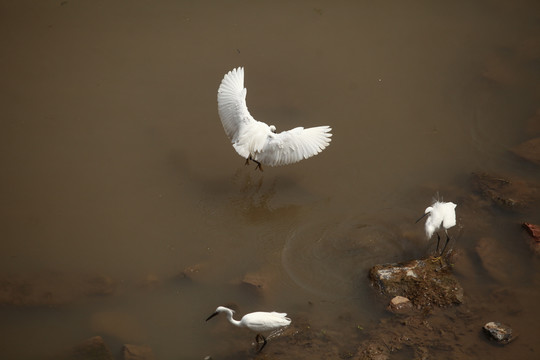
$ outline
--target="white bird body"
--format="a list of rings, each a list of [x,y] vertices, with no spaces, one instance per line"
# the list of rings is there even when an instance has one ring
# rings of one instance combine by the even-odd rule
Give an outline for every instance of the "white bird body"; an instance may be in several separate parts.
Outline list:
[[[331,128],[327,126],[322,126],[305,129],[301,127],[297,127],[291,130],[276,133],[276,127],[256,120],[249,113],[246,103],[247,90],[244,86],[244,69],[240,67],[228,72],[224,77],[218,89],[218,111],[224,129],[238,154],[247,160],[252,160],[260,164],[275,166],[291,164],[318,154],[328,146],[331,140]]]
[[[431,206],[426,208],[425,214],[430,214],[426,221],[425,226],[426,235],[429,240],[432,237],[433,233],[440,229],[441,226],[446,230],[456,225],[456,218],[455,209],[457,205],[451,202],[441,202],[437,201]]]
[[[439,248],[440,237],[437,231],[442,227],[445,231],[447,237],[446,242],[440,254],[441,257],[447,246],[450,239],[447,230],[456,225],[456,216],[455,209],[457,205],[452,202],[443,202],[435,201],[432,205],[426,208],[423,216],[416,221],[417,222],[421,220],[425,216],[429,215],[425,223],[425,230],[428,241],[432,237],[434,233],[437,233],[437,252]]]
[[[225,313],[230,323],[238,327],[245,327],[257,333],[256,342],[258,343],[259,336],[264,342],[259,351],[265,346],[267,341],[265,337],[260,334],[262,332],[274,331],[291,324],[291,319],[287,317],[287,313],[269,312],[255,312],[246,314],[238,321],[233,318],[234,311],[226,307],[219,306],[213,314],[206,319],[207,321],[220,313]]]

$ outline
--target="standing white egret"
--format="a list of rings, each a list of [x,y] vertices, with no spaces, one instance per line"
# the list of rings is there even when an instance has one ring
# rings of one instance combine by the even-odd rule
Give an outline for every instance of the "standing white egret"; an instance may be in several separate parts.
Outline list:
[[[438,240],[437,241],[437,253],[439,248],[440,236],[438,231],[442,225],[447,236],[445,245],[439,256],[442,256],[450,239],[447,230],[456,225],[456,216],[455,209],[457,205],[451,202],[443,202],[435,201],[432,205],[426,208],[424,215],[417,220],[416,223],[429,214],[425,224],[425,229],[428,240],[432,237],[433,233],[436,232]]]
[[[250,115],[246,103],[247,90],[244,86],[244,70],[241,66],[228,72],[224,77],[219,87],[217,97],[219,115],[224,129],[238,154],[246,159],[246,166],[251,160],[257,163],[257,167],[262,171],[262,164],[272,166],[291,164],[318,154],[330,144],[332,134],[330,126],[322,126],[310,128],[297,127],[291,130],[276,133],[276,127],[256,120]]]
[[[259,353],[263,349],[267,342],[266,338],[259,333],[264,332],[275,331],[292,323],[290,318],[286,317],[287,313],[267,312],[255,312],[244,315],[240,321],[233,319],[234,311],[226,307],[219,306],[214,313],[205,320],[207,321],[222,312],[226,313],[229,322],[238,327],[245,327],[257,333],[255,340],[258,345],[259,343],[259,339],[263,339],[263,344],[258,351]]]

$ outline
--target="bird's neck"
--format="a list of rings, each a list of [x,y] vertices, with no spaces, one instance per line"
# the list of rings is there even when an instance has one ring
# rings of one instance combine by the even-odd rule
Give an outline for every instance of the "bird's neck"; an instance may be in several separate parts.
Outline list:
[[[238,327],[240,327],[242,326],[240,321],[234,319],[232,311],[228,310],[230,311],[227,311],[227,317],[229,321],[229,322]]]

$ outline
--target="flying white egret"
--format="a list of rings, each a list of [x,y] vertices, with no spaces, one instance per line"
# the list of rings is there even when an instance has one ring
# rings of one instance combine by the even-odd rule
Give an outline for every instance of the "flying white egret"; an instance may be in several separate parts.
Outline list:
[[[290,318],[286,317],[287,313],[267,312],[255,312],[244,315],[240,321],[233,319],[234,311],[226,307],[219,306],[214,313],[205,320],[207,321],[222,312],[226,313],[229,322],[238,327],[245,327],[257,333],[255,340],[258,345],[259,343],[259,339],[263,339],[263,344],[258,351],[259,353],[263,349],[267,342],[266,338],[259,333],[263,332],[274,331],[289,325],[291,322]]]
[[[456,225],[456,218],[455,209],[457,205],[451,202],[443,202],[435,201],[433,204],[425,209],[425,213],[415,222],[417,223],[427,215],[429,215],[426,221],[425,226],[426,235],[429,241],[435,231],[437,235],[437,253],[439,248],[440,236],[438,231],[442,225],[447,236],[445,245],[439,256],[442,256],[450,239],[447,230]]]
[[[291,130],[276,133],[276,127],[256,120],[250,115],[246,103],[247,90],[244,86],[244,70],[242,66],[228,72],[224,77],[219,87],[217,97],[219,115],[224,129],[238,154],[246,159],[246,166],[251,160],[257,163],[257,167],[262,171],[262,165],[277,166],[295,163],[313,156],[319,153],[329,145],[332,135],[330,126],[321,126],[310,128],[297,127]]]

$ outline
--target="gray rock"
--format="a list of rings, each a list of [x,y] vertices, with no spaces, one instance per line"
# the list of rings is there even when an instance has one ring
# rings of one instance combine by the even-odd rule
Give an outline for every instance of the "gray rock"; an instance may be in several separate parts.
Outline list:
[[[484,332],[488,335],[489,338],[501,344],[507,344],[514,340],[517,336],[509,326],[498,322],[487,322],[483,327]]]

